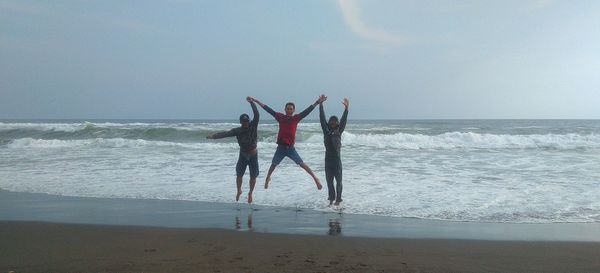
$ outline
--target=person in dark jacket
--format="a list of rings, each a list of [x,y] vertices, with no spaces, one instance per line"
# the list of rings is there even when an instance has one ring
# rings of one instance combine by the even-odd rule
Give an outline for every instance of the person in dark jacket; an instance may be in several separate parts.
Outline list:
[[[321,101],[324,97],[319,97],[317,101],[298,114],[294,115],[295,107],[294,103],[288,102],[285,106],[285,114],[283,113],[275,112],[273,109],[257,100],[254,101],[276,119],[279,125],[277,140],[278,147],[273,157],[265,182],[264,188],[267,189],[273,172],[278,164],[286,157],[288,157],[301,167],[313,178],[318,190],[323,189],[320,181],[310,168],[302,159],[297,152],[294,146],[295,142],[297,125],[304,118],[310,114]]]
[[[259,121],[259,113],[255,104],[255,99],[252,97],[247,97],[246,99],[251,105],[253,113],[253,118],[250,122],[249,116],[245,114],[240,115],[239,119],[241,126],[230,130],[209,135],[205,138],[210,139],[216,139],[235,136],[240,147],[240,151],[236,167],[236,178],[237,190],[236,201],[239,201],[239,198],[242,192],[241,188],[244,175],[247,167],[249,167],[250,173],[250,190],[248,194],[248,203],[252,203],[252,194],[256,183],[256,179],[259,174],[258,156],[257,147],[257,129]]]
[[[325,156],[325,170],[330,206],[335,200],[335,205],[338,206],[342,200],[342,173],[341,150],[341,136],[345,129],[348,114],[349,100],[345,97],[342,103],[345,108],[340,121],[335,114],[329,118],[328,123],[326,120],[322,101],[319,105],[319,110],[320,122],[324,135],[324,145],[326,149]],[[335,188],[333,183],[334,177],[336,181]],[[323,95],[324,101],[328,98]]]

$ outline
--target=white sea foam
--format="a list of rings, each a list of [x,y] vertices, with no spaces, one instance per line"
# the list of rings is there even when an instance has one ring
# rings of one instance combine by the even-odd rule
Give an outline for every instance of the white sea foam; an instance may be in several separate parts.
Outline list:
[[[453,132],[436,135],[429,135],[400,133],[388,135],[354,134],[348,132],[343,135],[343,141],[345,145],[356,146],[365,146],[379,148],[416,149],[443,149],[466,148],[496,149],[509,148],[547,148],[566,149],[589,148],[600,148],[600,135],[587,135],[571,134],[559,135],[555,134],[537,135],[510,135],[482,134],[470,132]]]
[[[400,133],[388,135],[382,134],[354,134],[346,131],[343,135],[343,142],[345,146],[356,147],[367,147],[381,149],[407,149],[411,150],[426,149],[459,149],[464,148],[487,149],[532,149],[541,148],[564,149],[600,149],[600,135],[587,135],[571,134],[559,135],[555,134],[537,135],[503,135],[453,132],[439,135],[429,135]],[[107,139],[101,138],[77,140],[70,140],[21,138],[13,140],[8,144],[9,148],[35,147],[39,148],[48,147],[77,147],[95,145],[110,147],[137,146],[174,146],[193,147],[193,144],[164,141],[151,141],[140,139],[133,139],[113,138]],[[323,134],[309,133],[299,133],[299,142],[318,144],[323,142]],[[276,141],[276,134],[261,138],[260,141],[266,143],[272,143]],[[231,142],[235,139],[229,139],[224,141]]]
[[[57,131],[72,132],[85,129],[86,123],[75,123],[77,124],[71,123],[8,123],[0,122],[0,130],[4,130],[27,129],[45,131]]]
[[[35,148],[39,149],[50,148],[80,148],[87,147],[92,148],[96,147],[101,148],[122,148],[126,147],[130,148],[139,147],[146,147],[150,148],[155,147],[178,147],[192,149],[198,149],[202,147],[213,147],[217,148],[238,147],[237,143],[181,143],[161,141],[149,141],[141,139],[129,139],[119,138],[105,139],[101,138],[77,140],[63,140],[51,139],[51,140],[27,138],[23,138],[14,140],[7,144],[7,148],[12,149],[18,149]]]
[[[87,128],[125,129],[142,129],[165,128],[171,128],[181,130],[217,130],[223,128],[232,128],[240,125],[236,123],[166,123],[162,122],[152,123],[143,123],[139,122],[127,123],[101,122],[61,123],[8,123],[0,122],[0,131],[5,130],[10,130],[25,129],[43,131],[68,132],[74,132],[83,130]]]
[[[404,132],[367,134],[369,127],[380,128],[384,132],[394,132],[398,127],[412,128],[412,124],[388,126],[383,122],[370,125],[349,125],[343,136],[342,158],[344,169],[344,204],[346,213],[368,214],[459,221],[542,223],[555,222],[600,222],[600,152],[600,135],[594,126],[585,127],[584,132],[563,128],[564,134],[550,133],[550,129],[541,134],[509,134],[495,127],[493,131],[461,132],[457,129],[470,127],[489,128],[488,124],[429,126],[436,134],[408,133]],[[80,196],[173,199],[234,203],[235,189],[235,166],[239,151],[235,138],[181,142],[175,141],[121,138],[43,139],[33,136],[2,140],[0,147],[0,187],[7,190]],[[277,124],[266,124],[259,127],[262,134],[258,147],[261,172],[254,198],[255,204],[325,210],[327,190],[317,191],[312,178],[287,158],[277,167],[268,191],[261,187],[276,145]],[[297,151],[325,184],[323,137],[318,123],[307,123],[298,130]],[[71,125],[78,128],[88,126],[143,128],[201,127],[216,131],[234,127],[235,123],[206,123],[174,124],[142,123],[88,124]],[[243,188],[247,193],[247,176]],[[552,122],[542,125],[552,128]]]

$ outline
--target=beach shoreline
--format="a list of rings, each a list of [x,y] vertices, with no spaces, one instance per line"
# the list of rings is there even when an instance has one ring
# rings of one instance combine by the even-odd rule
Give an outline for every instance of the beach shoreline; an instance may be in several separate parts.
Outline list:
[[[0,191],[0,272],[294,272],[591,272],[600,267],[600,242],[596,223],[572,224],[527,224],[461,223],[345,214],[297,209],[186,201],[71,197],[43,194]]]
[[[336,210],[317,211],[309,209],[262,206],[243,203],[217,203],[194,201],[145,199],[101,198],[63,196],[38,193],[25,193],[0,190],[0,221],[22,221],[101,225],[114,225],[183,228],[201,228],[306,235],[326,235],[350,237],[423,239],[454,239],[510,241],[563,241],[600,242],[600,223],[557,223],[535,224],[459,222],[340,213]]]

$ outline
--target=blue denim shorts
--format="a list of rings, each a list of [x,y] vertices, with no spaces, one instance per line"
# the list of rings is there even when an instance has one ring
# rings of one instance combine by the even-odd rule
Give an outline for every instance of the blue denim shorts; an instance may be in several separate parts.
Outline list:
[[[294,146],[290,146],[278,145],[278,146],[272,160],[272,164],[275,165],[279,165],[284,158],[288,157],[296,163],[296,164],[301,165],[303,162],[302,158],[299,155],[296,150]]]

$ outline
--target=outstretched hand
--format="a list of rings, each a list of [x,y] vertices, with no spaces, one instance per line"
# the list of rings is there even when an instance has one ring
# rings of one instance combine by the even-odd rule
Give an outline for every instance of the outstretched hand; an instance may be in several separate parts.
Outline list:
[[[344,98],[343,102],[342,103],[345,107],[347,110],[349,107],[349,102],[348,98]]]
[[[253,102],[257,104],[262,107],[265,107],[265,104],[264,104],[257,99],[251,96],[248,96],[247,99],[248,102]]]
[[[327,100],[327,96],[326,96],[323,94],[321,94],[318,100],[319,105],[320,104]]]

